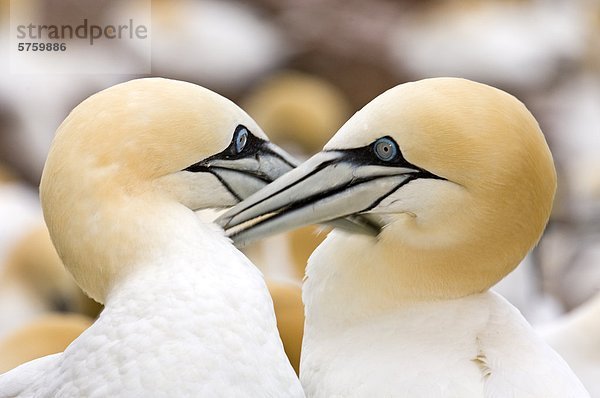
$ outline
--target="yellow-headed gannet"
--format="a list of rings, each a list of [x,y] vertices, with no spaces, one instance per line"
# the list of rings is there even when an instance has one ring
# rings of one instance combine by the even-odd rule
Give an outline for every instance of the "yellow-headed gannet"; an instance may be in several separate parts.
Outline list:
[[[92,319],[86,316],[78,314],[49,313],[40,316],[34,320],[15,330],[0,341],[0,373],[3,373],[17,366],[40,357],[61,352],[76,338],[93,323]]]
[[[16,178],[12,172],[5,167],[0,162],[0,186],[4,185],[4,184],[13,182],[17,179]]]
[[[99,311],[94,302],[85,295],[77,285],[73,278],[65,269],[53,245],[43,220],[39,220],[40,224],[30,228],[9,250],[6,260],[0,263],[0,339],[43,314],[50,312],[74,312],[83,313],[96,317]]]
[[[302,294],[300,285],[293,282],[279,280],[267,279],[267,286],[272,297],[277,321],[277,325],[284,347],[287,356],[297,373],[299,372],[300,357],[304,325],[304,307],[302,303]]]
[[[327,144],[323,151],[224,214],[220,220],[240,242],[288,228],[350,216],[354,226],[360,225],[375,235],[357,234],[335,229],[310,257],[303,291],[306,319],[300,375],[308,397],[482,397],[557,398],[590,396],[568,366],[533,330],[517,310],[504,299],[488,289],[516,267],[539,238],[548,220],[556,186],[556,176],[550,151],[534,117],[515,97],[489,86],[457,78],[437,78],[400,85],[380,95],[352,117]]]
[[[309,156],[319,151],[351,115],[351,106],[346,96],[335,86],[326,80],[312,75],[295,71],[283,71],[268,77],[245,96],[242,102],[242,106],[257,122],[269,136],[271,140],[279,145],[292,154],[300,156]]]
[[[83,290],[106,307],[96,322],[61,353],[34,360],[0,376],[0,396],[74,397],[113,396],[196,397],[200,396],[263,397],[303,397],[303,392],[278,335],[272,301],[260,272],[236,249],[216,225],[203,223],[193,212],[203,208],[231,206],[294,166],[283,151],[268,142],[266,136],[249,116],[229,100],[201,87],[185,82],[154,78],[129,81],[97,93],[78,105],[59,127],[46,162],[40,187],[45,220],[60,257]]]

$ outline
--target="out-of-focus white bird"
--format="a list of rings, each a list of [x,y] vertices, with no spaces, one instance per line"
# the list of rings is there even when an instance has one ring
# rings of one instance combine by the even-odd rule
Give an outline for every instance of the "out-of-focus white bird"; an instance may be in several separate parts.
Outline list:
[[[3,33],[0,37],[0,58],[8,61],[0,64],[0,101],[9,105],[14,116],[16,126],[14,130],[5,132],[11,142],[11,151],[1,151],[11,157],[11,164],[32,181],[38,181],[54,132],[68,111],[75,105],[93,92],[125,80],[124,73],[150,73],[150,51],[148,50],[147,70],[142,67],[127,46],[121,44],[126,40],[98,40],[91,47],[87,39],[64,40],[67,44],[67,51],[58,53],[52,52],[39,53],[37,57],[30,53],[17,51],[18,40]],[[12,3],[10,13],[12,23],[26,25],[43,21],[40,25],[62,24],[76,27],[84,22],[79,14],[73,19],[64,15],[64,20],[48,22],[45,18],[48,8],[57,9],[72,2],[59,2],[49,8],[47,2],[39,0],[29,0]],[[104,11],[107,15],[114,4],[107,2]],[[107,25],[123,20],[123,14],[113,19]],[[94,23],[101,24],[102,20],[94,20],[88,24]],[[30,38],[19,41],[32,41]]]
[[[59,255],[81,288],[106,307],[96,322],[61,353],[34,360],[0,376],[0,396],[245,396],[300,397],[304,395],[278,335],[272,301],[260,272],[239,252],[215,225],[202,222],[192,211],[204,208],[231,206],[292,167],[284,152],[270,143],[256,123],[232,102],[202,87],[183,82],[161,79],[142,79],[120,84],[94,95],[76,107],[59,127],[45,166],[40,190],[45,219]]]
[[[600,398],[600,293],[599,293],[583,305],[557,320],[539,328],[540,332],[546,340],[569,364],[588,390],[592,398]]]
[[[152,5],[152,70],[175,77],[189,79],[224,90],[233,91],[243,89],[255,79],[283,62],[291,53],[292,43],[286,42],[277,27],[251,7],[243,3],[226,0],[183,0],[175,2],[160,0],[153,0]],[[136,3],[122,3],[121,9],[116,10],[117,14],[138,12],[130,6]],[[175,60],[185,60],[185,62],[172,62]]]
[[[560,298],[567,309],[572,310],[588,300],[600,291],[600,230],[597,225],[600,219],[600,141],[600,77],[597,72],[583,71],[557,86],[555,90],[538,99],[538,108],[547,115],[546,120],[548,134],[554,146],[553,151],[562,168],[562,200],[560,210],[562,220],[568,222],[555,225],[548,233],[540,245],[540,254],[548,279],[548,285],[555,295]]]
[[[555,147],[556,156],[563,166],[565,176],[564,180],[569,192],[568,201],[564,204],[568,206],[568,212],[573,215],[578,222],[587,220],[592,216],[600,214],[600,161],[597,156],[600,151],[600,89],[600,76],[595,72],[580,74],[563,83],[552,92],[544,96],[540,101],[539,107],[548,114],[546,120],[549,132]]]
[[[0,270],[1,273],[9,252],[16,243],[27,233],[33,228],[38,226],[43,221],[38,197],[34,190],[21,183],[16,180],[10,179],[4,182],[0,182]]]
[[[219,221],[239,243],[299,225],[351,217],[345,221],[355,228],[360,225],[375,236],[347,233],[336,228],[310,257],[302,296],[307,312],[301,364],[301,379],[308,396],[319,397],[341,396],[468,397],[585,397],[589,395],[563,359],[544,342],[511,304],[488,289],[517,266],[541,235],[549,217],[557,182],[551,154],[535,119],[520,101],[502,91],[463,79],[441,78],[400,85],[382,94],[353,116],[326,145],[323,151],[224,214]]]
[[[561,302],[546,291],[540,269],[537,268],[531,255],[528,255],[515,269],[495,285],[493,290],[505,298],[518,309],[528,322],[535,326],[552,320],[560,316],[564,311]]]
[[[578,62],[585,50],[586,21],[588,17],[578,2],[561,1],[549,3],[532,1],[523,2],[479,1],[475,2],[446,2],[424,15],[410,16],[398,22],[388,38],[388,46],[393,62],[416,77],[435,76],[460,76],[504,86],[533,90],[542,87],[558,76],[566,64]]]

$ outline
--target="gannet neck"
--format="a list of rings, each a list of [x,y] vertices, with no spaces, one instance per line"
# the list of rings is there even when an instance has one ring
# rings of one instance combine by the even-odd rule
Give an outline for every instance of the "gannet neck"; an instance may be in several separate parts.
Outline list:
[[[303,291],[303,300],[306,306],[307,324],[348,326],[378,317],[384,313],[408,307],[420,302],[428,302],[465,297],[486,290],[478,287],[488,285],[493,278],[488,274],[497,272],[495,263],[491,261],[474,266],[468,252],[455,252],[438,249],[417,248],[408,246],[400,248],[398,243],[393,243],[362,235],[356,235],[334,230],[312,255],[308,263]]]
[[[106,191],[98,192],[97,188],[82,183],[79,187],[81,195],[70,195],[62,201],[54,199],[53,211],[44,213],[55,246],[62,260],[84,291],[97,301],[103,303],[108,293],[124,278],[136,268],[145,266],[149,259],[162,258],[165,254],[173,252],[178,248],[185,252],[187,247],[192,247],[212,234],[219,235],[218,229],[202,223],[191,210],[176,202],[172,201],[155,191],[144,192],[140,194],[124,192],[117,187],[102,186]],[[88,193],[85,189],[91,189],[92,193]],[[72,212],[79,216],[71,216]],[[83,197],[87,200],[77,200]]]
[[[215,280],[225,281],[235,276],[237,272],[245,273],[248,265],[242,254],[232,247],[229,239],[224,236],[223,231],[211,223],[205,222],[188,209],[182,206],[164,202],[163,206],[157,205],[154,211],[161,216],[153,218],[151,225],[139,225],[145,232],[143,238],[137,234],[126,240],[130,241],[129,248],[123,248],[128,254],[128,264],[121,264],[106,295],[107,305],[118,306],[119,297],[128,297],[132,295],[144,295],[147,290],[149,296],[154,296],[164,290],[175,292],[182,287],[177,284],[208,284]],[[238,261],[224,262],[223,259],[231,256],[238,257]],[[220,251],[227,251],[235,254],[222,256]],[[138,247],[136,251],[128,249]],[[194,302],[202,299],[194,298]],[[192,289],[199,289],[198,285]],[[168,280],[175,281],[169,284]]]
[[[491,396],[574,398],[590,398],[584,388],[565,362],[545,344],[516,309],[492,290],[456,299],[416,302],[389,311],[376,313],[365,322],[344,323],[328,322],[315,322],[315,316],[307,307],[307,321],[304,334],[300,379],[308,397],[342,396],[347,397],[382,396],[421,397],[460,397],[477,398]],[[353,306],[352,301],[341,304],[337,302],[339,308]],[[523,371],[528,375],[524,380]]]

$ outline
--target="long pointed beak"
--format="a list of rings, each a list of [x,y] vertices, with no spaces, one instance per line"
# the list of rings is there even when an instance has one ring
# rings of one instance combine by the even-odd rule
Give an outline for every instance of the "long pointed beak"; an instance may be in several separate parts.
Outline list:
[[[265,141],[261,141],[260,147],[250,156],[239,158],[226,158],[220,157],[207,159],[204,161],[193,166],[196,171],[204,171],[209,172],[216,176],[227,189],[240,201],[248,197],[284,174],[288,172],[298,165],[298,162],[283,150],[271,142]]]
[[[216,220],[226,231],[236,244],[240,245],[262,237],[304,225],[334,221],[343,227],[367,230],[371,234],[378,232],[381,225],[374,224],[368,218],[360,217],[340,218],[359,214],[374,208],[387,196],[416,177],[422,170],[405,167],[393,167],[367,164],[350,156],[349,152],[339,150],[321,152],[263,189],[229,210]]]

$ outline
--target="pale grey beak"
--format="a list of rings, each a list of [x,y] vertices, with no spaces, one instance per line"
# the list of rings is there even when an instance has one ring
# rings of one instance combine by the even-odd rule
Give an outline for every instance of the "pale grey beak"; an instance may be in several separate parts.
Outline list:
[[[293,158],[280,148],[270,142],[264,141],[263,145],[253,156],[236,159],[214,159],[206,161],[206,166],[208,170],[220,180],[233,195],[241,201],[294,168],[298,163]]]
[[[358,150],[346,150],[324,151],[314,156],[297,168],[291,171],[229,210],[215,221],[222,226],[237,246],[273,234],[305,225],[333,221],[342,227],[353,231],[376,235],[382,226],[371,219],[356,215],[369,211],[380,203],[386,197],[415,178],[425,176],[428,172],[407,163],[388,165],[381,162],[370,162]]]
[[[190,166],[184,170],[192,172],[208,172],[213,174],[229,191],[234,197],[241,201],[294,168],[299,163],[282,149],[270,142],[252,136],[251,141],[245,151],[238,153],[233,153],[228,150]]]

